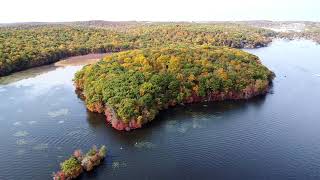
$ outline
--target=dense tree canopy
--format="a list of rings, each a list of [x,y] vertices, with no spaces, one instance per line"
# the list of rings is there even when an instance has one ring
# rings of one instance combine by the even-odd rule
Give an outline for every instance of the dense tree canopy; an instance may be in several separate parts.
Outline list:
[[[142,25],[130,29],[126,31],[130,34],[133,34],[138,37],[136,41],[140,46],[145,47],[152,47],[157,46],[181,44],[190,45],[203,45],[226,46],[237,48],[253,48],[265,46],[271,41],[270,37],[274,36],[274,32],[269,30],[242,25],[236,24],[159,24],[155,25],[148,25],[150,26]]]
[[[126,43],[127,39],[126,35],[103,29],[92,29],[76,27],[56,26],[42,26],[40,27],[36,27],[24,29],[18,28],[4,28],[0,29],[0,76],[5,75],[11,72],[22,70],[27,68],[51,63],[63,58],[76,55],[81,55],[91,53],[98,53],[118,51],[129,48],[131,45]]]
[[[26,25],[0,28],[0,76],[32,67],[47,64],[58,61],[59,59],[76,55],[80,55],[92,53],[113,52],[131,49],[136,49],[150,47],[166,47],[178,45],[203,45],[226,46],[238,48],[248,47],[251,48],[264,46],[271,41],[269,37],[273,35],[273,31],[247,26],[228,23],[224,24],[193,24],[183,23],[179,24],[171,23],[125,23],[105,24],[101,22],[92,23],[88,22],[44,25]]]
[[[75,75],[75,83],[77,88],[83,92],[87,106],[91,111],[103,112],[105,107],[112,108],[119,120],[126,124],[135,121],[140,124],[153,120],[158,111],[169,106],[178,103],[184,103],[207,100],[214,100],[214,98],[227,99],[236,99],[247,98],[266,91],[273,76],[273,73],[260,63],[259,59],[255,56],[240,50],[226,47],[199,46],[190,47],[178,46],[180,47],[158,48],[150,48],[126,51],[107,56],[102,60],[95,64],[86,66]]]

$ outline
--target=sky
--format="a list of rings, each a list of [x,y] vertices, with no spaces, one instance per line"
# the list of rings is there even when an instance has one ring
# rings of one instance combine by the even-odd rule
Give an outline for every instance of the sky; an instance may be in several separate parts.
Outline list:
[[[72,21],[95,20],[118,21],[219,21],[256,20],[297,20],[320,21],[320,0],[1,0],[0,13],[0,23],[25,22],[59,22]]]

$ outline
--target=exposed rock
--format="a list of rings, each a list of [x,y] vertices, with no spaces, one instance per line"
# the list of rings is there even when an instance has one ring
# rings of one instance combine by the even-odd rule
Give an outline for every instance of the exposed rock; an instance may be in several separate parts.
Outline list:
[[[231,100],[233,100],[248,99],[259,95],[266,94],[270,88],[270,86],[266,86],[266,88],[262,90],[253,86],[249,87],[248,87],[241,92],[239,92],[229,91],[228,93],[220,92],[212,92],[208,94],[210,95],[203,97],[199,96],[195,93],[192,93],[192,95],[183,101],[184,104],[197,103],[201,102]],[[138,123],[140,122],[136,119],[132,119],[127,123],[121,119],[118,118],[114,110],[109,106],[105,105],[103,108],[103,106],[101,107],[99,104],[99,109],[104,108],[104,112],[104,113],[106,117],[106,121],[112,125],[112,127],[118,130],[123,131],[128,131],[142,127],[143,123]],[[176,105],[178,103],[174,102],[173,102],[168,104],[165,108],[165,109],[171,106],[171,107]],[[98,111],[92,111],[95,112],[100,112],[100,110]]]

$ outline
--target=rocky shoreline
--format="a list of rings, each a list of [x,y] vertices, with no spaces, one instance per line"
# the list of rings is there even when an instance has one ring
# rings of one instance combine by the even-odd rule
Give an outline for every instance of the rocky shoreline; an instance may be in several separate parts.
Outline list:
[[[182,104],[188,104],[205,102],[209,102],[229,100],[244,100],[249,99],[253,97],[266,94],[270,90],[271,86],[271,80],[268,85],[263,89],[259,90],[253,86],[245,88],[242,92],[237,92],[231,91],[227,93],[221,92],[214,92],[208,93],[208,95],[203,97],[199,96],[195,93],[192,93],[192,95],[185,99]],[[126,124],[123,120],[118,118],[116,113],[113,108],[107,105],[100,103],[96,103],[87,107],[89,111],[98,113],[102,113],[105,115],[107,123],[108,123],[115,129],[121,131],[128,131],[140,128],[147,122],[142,123],[139,119],[132,119]],[[85,99],[85,97],[79,84],[75,83],[76,91],[81,94],[79,95]],[[175,102],[171,102],[170,104],[166,104],[162,109],[166,109],[170,107],[176,106],[178,104]]]

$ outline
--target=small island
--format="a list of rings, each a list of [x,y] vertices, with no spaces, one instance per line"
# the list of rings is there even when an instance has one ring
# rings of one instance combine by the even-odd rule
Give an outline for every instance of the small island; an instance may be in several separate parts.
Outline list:
[[[179,104],[227,100],[247,99],[267,92],[274,77],[274,73],[262,65],[258,57],[240,50],[227,47],[199,46],[172,46],[164,48],[148,48],[137,50],[131,50],[108,55],[95,64],[87,65],[83,69],[76,73],[74,81],[76,88],[84,98],[87,108],[93,112],[104,113],[108,122],[116,129],[129,131],[137,128],[141,128],[143,124],[152,121],[161,110]]]
[[[85,154],[83,154],[81,150],[75,150],[72,156],[71,157],[60,164],[61,168],[61,170],[55,173],[53,173],[53,180],[69,180],[74,179],[81,175],[81,174],[84,170],[88,172],[93,170],[96,166],[100,165],[101,163],[105,158],[107,154],[107,150],[106,146],[102,145],[99,150],[96,146],[94,146]]]

